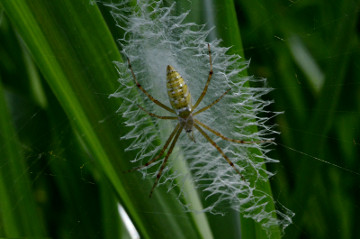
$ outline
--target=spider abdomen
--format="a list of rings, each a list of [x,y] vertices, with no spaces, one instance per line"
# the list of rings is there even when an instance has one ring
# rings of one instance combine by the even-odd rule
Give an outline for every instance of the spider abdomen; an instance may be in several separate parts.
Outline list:
[[[167,68],[167,89],[170,103],[172,107],[176,112],[179,117],[185,118],[189,116],[191,112],[192,105],[191,104],[191,95],[187,86],[184,80],[181,76],[172,66],[168,65]]]

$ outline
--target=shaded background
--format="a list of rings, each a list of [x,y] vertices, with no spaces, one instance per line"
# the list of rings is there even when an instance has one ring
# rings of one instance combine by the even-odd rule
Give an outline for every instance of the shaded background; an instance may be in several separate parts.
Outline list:
[[[281,162],[273,168],[279,173],[272,180],[274,196],[296,213],[294,223],[286,232],[285,238],[356,238],[359,234],[358,220],[359,210],[359,181],[360,105],[360,71],[359,54],[360,49],[359,34],[359,1],[237,1],[236,5],[246,58],[251,58],[250,74],[267,77],[274,90],[269,96],[276,101],[272,106],[274,111],[284,111],[284,114],[275,119],[281,134],[278,138],[279,144],[274,153]],[[352,173],[318,161],[317,158],[357,172]]]
[[[273,120],[281,134],[277,138],[278,145],[272,153],[273,158],[279,159],[281,163],[268,166],[277,173],[271,180],[274,198],[296,213],[293,224],[286,229],[284,238],[356,238],[360,235],[358,226],[359,214],[359,198],[360,86],[359,1],[274,1],[245,1],[237,0],[234,4],[246,59],[251,59],[249,74],[258,77],[267,77],[269,86],[275,89],[267,97],[274,100],[271,110],[285,112]],[[0,6],[0,76],[19,141],[18,145],[27,163],[19,173],[28,175],[37,207],[41,209],[41,217],[45,218],[47,231],[53,238],[115,238],[109,233],[120,228],[115,207],[101,207],[105,204],[114,205],[115,197],[109,193],[112,189],[108,184],[100,185],[99,180],[102,176],[96,169],[91,155],[78,134],[73,131],[69,121],[26,48],[24,43]],[[198,19],[197,23],[207,22],[208,13],[205,4],[194,1],[191,16]],[[213,3],[215,18],[225,17],[220,5]],[[116,39],[121,32],[106,15],[108,23]],[[120,132],[121,127],[115,114],[107,115]],[[213,229],[222,232],[232,221],[224,217],[224,228]],[[232,28],[217,25],[218,31],[233,32]],[[345,170],[319,161],[319,159],[340,166]],[[187,1],[179,1],[179,5],[190,6]],[[100,90],[95,94],[111,94]],[[0,147],[0,152],[5,153],[5,147]],[[18,203],[15,211],[22,210]],[[5,179],[11,178],[3,173]]]

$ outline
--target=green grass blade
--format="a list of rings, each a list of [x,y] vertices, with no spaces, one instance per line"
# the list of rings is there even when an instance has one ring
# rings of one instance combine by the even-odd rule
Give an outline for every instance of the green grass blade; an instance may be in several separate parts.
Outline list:
[[[19,140],[13,124],[13,121],[10,115],[3,88],[0,81],[0,110],[1,114],[0,119],[0,151],[1,155],[0,160],[0,231],[0,237],[14,238],[26,236],[35,237],[41,237],[45,236],[45,225],[36,206],[35,199],[33,194],[29,175],[27,174],[25,160],[22,154],[21,144]]]
[[[116,90],[117,86],[116,80],[117,74],[111,62],[115,60],[121,60],[118,50],[96,6],[90,5],[88,1],[72,1],[50,2],[46,0],[30,1],[22,0],[18,1],[2,1],[3,7],[27,45],[32,55],[50,87],[57,98],[75,130],[80,136],[90,154],[115,189],[122,203],[127,210],[143,238],[163,238],[167,235],[171,235],[176,238],[186,237],[195,238],[199,237],[199,233],[194,223],[182,210],[175,198],[166,194],[163,190],[159,189],[151,200],[147,197],[152,182],[146,181],[134,174],[124,174],[120,172],[130,168],[129,161],[133,155],[124,153],[125,146],[121,144],[117,133],[119,129],[117,119],[114,114],[120,102],[114,99],[108,100],[108,95]],[[171,215],[181,215],[181,217],[175,217]]]
[[[234,3],[233,1],[227,1],[215,0],[211,7],[212,12],[207,13],[207,17],[213,18],[212,22],[213,21],[216,27],[215,30],[217,34],[217,37],[223,40],[222,44],[227,47],[231,47],[229,53],[230,54],[237,54],[245,58],[244,54],[239,25]],[[250,219],[245,218],[238,214],[233,216],[233,223],[239,223],[240,220],[241,229],[233,232],[240,232],[242,238],[268,238],[268,236],[260,224]],[[272,195],[270,183],[268,180],[267,182],[262,184],[258,189],[268,194],[268,195]],[[279,228],[272,227],[270,232],[271,238],[280,238],[281,233]],[[275,209],[274,202],[269,200],[268,202],[272,211],[276,210]],[[219,218],[215,218],[213,223],[216,225]],[[246,77],[247,73],[245,70],[241,73]],[[219,236],[222,232],[222,229],[218,232]],[[241,218],[239,221],[236,217],[240,216]],[[272,216],[276,218],[275,212]],[[251,180],[257,180],[255,178]]]

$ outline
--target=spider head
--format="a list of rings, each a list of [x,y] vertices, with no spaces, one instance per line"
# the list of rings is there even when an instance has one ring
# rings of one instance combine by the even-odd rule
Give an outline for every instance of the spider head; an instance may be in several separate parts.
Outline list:
[[[181,123],[183,124],[184,128],[184,130],[188,133],[192,132],[193,127],[194,123],[194,121],[192,115],[190,114],[189,116],[185,118],[181,118]]]
[[[188,136],[192,141],[196,143],[196,142],[193,131],[191,130],[187,131],[186,132]]]
[[[193,132],[194,120],[191,114],[189,116],[185,118],[179,117],[180,121],[184,128],[184,129],[188,135],[191,140],[195,142],[195,140]]]

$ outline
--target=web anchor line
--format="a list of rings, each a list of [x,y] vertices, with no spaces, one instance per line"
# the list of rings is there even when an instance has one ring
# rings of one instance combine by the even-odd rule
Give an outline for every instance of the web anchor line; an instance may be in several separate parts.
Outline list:
[[[327,161],[317,157],[311,155],[306,153],[290,147],[280,143],[276,143],[279,145],[285,148],[295,152],[303,155],[316,160],[318,161],[329,165],[340,169],[351,173],[356,175],[360,176],[360,173],[344,167],[342,167],[338,165]]]

